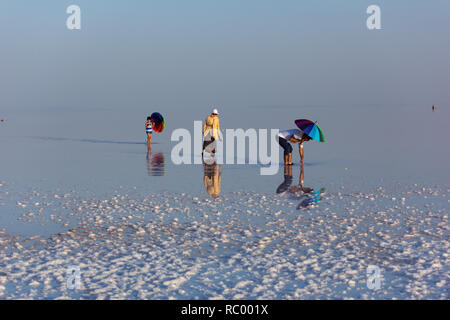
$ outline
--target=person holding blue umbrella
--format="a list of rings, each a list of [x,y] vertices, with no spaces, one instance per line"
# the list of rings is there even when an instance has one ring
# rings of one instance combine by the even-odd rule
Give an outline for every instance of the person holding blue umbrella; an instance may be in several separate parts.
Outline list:
[[[286,130],[279,132],[278,139],[280,144],[284,150],[284,165],[292,165],[292,147],[289,142],[299,143],[299,152],[302,165],[304,160],[303,145],[304,142],[309,141],[313,139],[321,142],[325,142],[325,138],[322,131],[316,122],[310,120],[304,119],[299,119],[294,121],[299,129],[294,129]]]
[[[308,141],[312,139],[321,142],[325,142],[325,138],[323,133],[321,129],[317,124],[317,120],[316,122],[306,119],[296,119],[295,123],[299,129],[303,132],[303,140]],[[301,141],[299,144],[299,150],[301,159],[301,163],[303,163],[303,145]],[[305,136],[308,138],[305,140]]]
[[[292,165],[292,151],[293,149],[290,142],[295,143],[299,143],[299,150],[302,164],[303,162],[303,142],[311,140],[311,138],[298,129],[291,129],[287,130],[279,131],[278,137],[278,141],[280,145],[284,150],[284,166]]]

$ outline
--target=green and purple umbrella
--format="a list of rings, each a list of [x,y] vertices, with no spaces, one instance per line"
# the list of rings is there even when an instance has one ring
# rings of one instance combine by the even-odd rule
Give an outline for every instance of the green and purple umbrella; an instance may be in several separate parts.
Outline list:
[[[323,133],[321,129],[317,124],[317,123],[310,120],[304,119],[298,119],[294,121],[298,128],[299,128],[312,139],[322,142],[325,142],[325,138]]]

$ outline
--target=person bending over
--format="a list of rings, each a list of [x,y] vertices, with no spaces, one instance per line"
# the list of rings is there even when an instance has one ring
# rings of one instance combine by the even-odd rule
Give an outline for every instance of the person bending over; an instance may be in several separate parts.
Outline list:
[[[290,142],[295,143],[299,143],[299,152],[301,160],[301,163],[303,163],[304,156],[303,155],[303,143],[312,139],[299,129],[290,129],[288,130],[284,130],[279,132],[278,137],[278,141],[281,146],[284,150],[284,162],[285,166],[288,165],[292,165],[292,151],[293,149]]]

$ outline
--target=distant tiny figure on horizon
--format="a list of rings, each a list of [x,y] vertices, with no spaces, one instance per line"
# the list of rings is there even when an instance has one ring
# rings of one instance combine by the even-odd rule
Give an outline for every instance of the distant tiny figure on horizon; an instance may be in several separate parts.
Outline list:
[[[432,105],[432,111],[435,111],[435,107],[436,106]]]

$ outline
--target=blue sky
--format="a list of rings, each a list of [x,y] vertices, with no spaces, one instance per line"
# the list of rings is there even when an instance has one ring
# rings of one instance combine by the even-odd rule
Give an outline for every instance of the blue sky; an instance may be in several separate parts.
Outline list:
[[[3,0],[0,4],[0,108],[17,109],[56,107],[82,108],[97,107],[118,108],[148,105],[179,107],[217,104],[222,106],[317,105],[426,104],[449,105],[450,63],[450,1],[329,1],[237,1],[233,0],[207,1],[31,1]],[[80,5],[82,15],[82,30],[72,32],[66,28],[66,7],[72,4]],[[366,8],[372,4],[380,5],[382,30],[369,31],[366,27]]]

